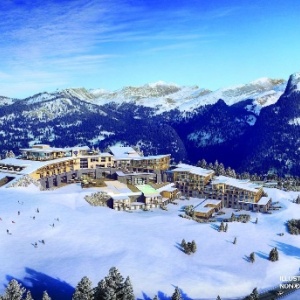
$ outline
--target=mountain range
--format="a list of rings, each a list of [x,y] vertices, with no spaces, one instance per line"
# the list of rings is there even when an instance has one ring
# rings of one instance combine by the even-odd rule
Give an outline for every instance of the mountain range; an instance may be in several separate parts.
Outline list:
[[[249,83],[213,91],[195,86],[183,86],[162,82],[158,82],[138,87],[129,86],[116,91],[108,91],[101,89],[88,90],[83,88],[71,88],[50,93],[43,92],[24,99],[14,99],[0,96],[0,151],[3,155],[8,150],[12,150],[18,155],[18,148],[27,147],[36,143],[46,143],[59,147],[81,145],[94,146],[104,150],[111,145],[137,145],[146,154],[171,154],[176,162],[183,161],[195,164],[199,160],[203,158],[210,162],[218,161],[241,172],[245,171],[260,173],[273,172],[282,175],[289,174],[298,175],[300,170],[298,161],[300,145],[300,74],[296,73],[290,76],[289,80],[262,78]]]

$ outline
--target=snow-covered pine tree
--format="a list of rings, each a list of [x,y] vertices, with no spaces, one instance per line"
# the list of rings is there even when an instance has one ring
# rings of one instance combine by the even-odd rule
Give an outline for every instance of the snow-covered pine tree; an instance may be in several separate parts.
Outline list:
[[[14,279],[12,279],[8,284],[7,288],[6,288],[4,296],[2,296],[1,300],[21,300],[23,296],[23,295],[26,291],[26,289]]]
[[[118,293],[117,297],[118,299],[127,300],[134,300],[134,294],[133,289],[129,276],[128,276],[125,281],[122,288]]]
[[[184,238],[181,243],[181,245],[184,249],[185,248],[186,242]]]
[[[94,300],[99,300],[103,299],[107,288],[107,281],[105,277],[104,279],[103,279],[98,283],[97,287],[94,288]]]
[[[213,168],[216,172],[218,170],[219,164],[218,160],[216,160],[213,166]]]
[[[220,296],[218,295],[216,299],[217,300],[221,300]]]
[[[197,167],[206,168],[207,167],[207,163],[205,159],[201,159],[201,160],[197,162]]]
[[[274,253],[275,261],[278,261],[279,260],[279,256],[277,247],[274,248]]]
[[[178,287],[176,287],[174,292],[171,298],[171,300],[182,300],[182,298],[181,293]]]
[[[225,231],[224,230],[224,225],[223,221],[222,221],[219,228],[219,232]]]
[[[122,275],[121,275],[119,271],[116,267],[112,267],[109,271],[109,276],[110,278],[108,286],[113,288],[116,294],[118,293],[121,288],[122,288],[124,279]]]
[[[72,300],[93,300],[93,296],[94,292],[92,288],[92,283],[89,279],[88,277],[84,276],[77,285],[75,291],[73,295]]]
[[[271,249],[270,253],[269,254],[269,260],[271,261],[275,261],[274,254],[274,249]]]
[[[224,167],[223,163],[220,163],[218,167],[217,172],[219,175],[226,175],[225,167]]]
[[[44,291],[43,293],[42,300],[51,300],[51,298],[47,292],[48,291]]]
[[[189,255],[190,253],[191,255],[191,248],[192,246],[190,242],[189,242],[185,245],[184,250],[184,252]]]
[[[159,300],[158,296],[156,294],[153,299],[154,300]]]
[[[231,221],[231,222],[236,221],[236,218],[233,212],[231,215],[231,219],[230,217]]]
[[[224,228],[224,232],[227,232],[228,228],[228,223],[226,223]]]
[[[252,252],[249,257],[249,258],[252,263],[255,262],[255,254],[256,253]]]
[[[25,300],[34,300],[32,297],[31,292],[29,291],[27,291]]]
[[[259,294],[257,290],[257,288],[254,288],[251,294],[250,295],[250,299],[253,300],[258,300],[259,298]]]
[[[191,252],[194,253],[197,251],[197,247],[195,241],[193,240],[191,244]]]
[[[9,156],[10,158],[14,158],[15,156],[14,152],[11,150],[9,152]]]

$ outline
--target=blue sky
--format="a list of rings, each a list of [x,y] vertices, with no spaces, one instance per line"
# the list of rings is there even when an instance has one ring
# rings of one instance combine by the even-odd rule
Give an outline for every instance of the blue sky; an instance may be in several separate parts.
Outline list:
[[[43,0],[1,0],[0,5],[0,95],[22,98],[44,91],[51,91],[68,87],[102,88],[110,90],[116,90],[128,85],[137,86],[161,80],[182,85],[195,85],[213,90],[222,87],[249,82],[261,77],[283,78],[287,79],[290,74],[300,70],[300,41],[299,37],[300,21],[299,15],[300,1],[296,0],[238,0],[159,0]]]

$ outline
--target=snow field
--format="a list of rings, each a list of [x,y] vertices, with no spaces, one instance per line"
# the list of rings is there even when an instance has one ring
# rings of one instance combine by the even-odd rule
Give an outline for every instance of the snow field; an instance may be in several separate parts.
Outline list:
[[[289,219],[299,217],[300,206],[289,202],[296,197],[296,193],[288,193],[272,189],[266,189],[267,193],[284,208],[269,215],[251,212],[251,221],[247,224],[235,222],[228,224],[228,232],[217,232],[220,222],[208,224],[201,224],[179,217],[180,210],[184,205],[197,204],[202,200],[194,199],[184,201],[178,200],[179,205],[168,204],[168,212],[158,209],[148,212],[139,211],[131,213],[114,211],[108,208],[90,206],[84,199],[84,195],[97,191],[97,189],[82,189],[75,184],[53,191],[40,192],[36,187],[0,189],[0,252],[2,264],[0,270],[0,295],[4,290],[9,278],[13,277],[29,284],[33,278],[28,269],[36,271],[75,287],[83,276],[88,276],[95,286],[107,274],[110,267],[114,266],[118,268],[123,276],[130,276],[136,297],[144,299],[144,294],[151,298],[159,292],[171,296],[176,285],[190,298],[215,298],[219,294],[221,298],[243,296],[250,293],[255,286],[261,289],[279,284],[279,276],[291,276],[298,272],[300,265],[300,237],[287,234],[284,223]],[[182,252],[180,245],[183,238],[187,241],[196,240],[197,252],[188,256]],[[276,246],[279,252],[279,261],[273,263],[268,260],[269,251]],[[255,252],[255,263],[250,263],[247,258],[251,252]],[[227,214],[231,215],[232,210],[226,208]],[[232,242],[236,236],[237,240],[236,246]],[[279,232],[285,232],[284,236],[278,236]],[[7,235],[7,228],[13,234]],[[253,223],[258,216],[258,224]],[[36,241],[39,247],[33,247]],[[46,244],[40,243],[43,238]]]

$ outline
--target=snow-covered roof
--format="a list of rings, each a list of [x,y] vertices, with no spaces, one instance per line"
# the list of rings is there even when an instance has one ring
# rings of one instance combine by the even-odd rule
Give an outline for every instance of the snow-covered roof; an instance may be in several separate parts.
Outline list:
[[[118,181],[105,181],[106,187],[102,188],[101,189],[111,196],[113,197],[117,195],[118,196],[128,197],[131,196],[138,196],[142,194],[141,192],[132,192],[127,186],[127,185],[122,183]]]
[[[203,168],[190,165],[186,164],[178,164],[176,169],[171,170],[174,172],[186,172],[197,175],[203,176],[207,176],[215,173],[213,172],[215,171],[211,170],[203,169]]]
[[[159,193],[164,191],[168,191],[172,192],[178,189],[175,187],[173,186],[175,186],[174,183],[171,183],[169,184],[157,189],[157,193],[158,191]]]
[[[131,147],[113,146],[109,147],[109,148],[113,155],[116,159],[124,159],[140,157],[140,154],[139,154]]]
[[[199,204],[200,205],[195,206],[194,211],[197,212],[206,213],[212,210],[214,210],[214,207],[219,205],[221,202],[221,200],[207,199],[205,200]]]
[[[113,155],[107,152],[105,152],[97,154],[97,156],[104,157],[112,157]]]
[[[84,150],[87,151],[91,149],[87,146],[77,146],[75,147],[60,148],[54,147],[49,147],[43,148],[45,147],[39,148],[35,147],[29,148],[21,148],[20,150],[21,152],[25,152],[40,153],[40,152],[44,153],[61,152],[80,151]],[[38,145],[41,146],[48,146],[46,145]]]
[[[268,197],[263,197],[255,204],[262,205],[266,205],[270,200],[270,198]]]
[[[134,160],[148,160],[159,159],[164,158],[171,155],[172,154],[166,154],[164,155],[158,155],[146,156],[136,157],[132,159]]]
[[[224,176],[216,176],[212,182],[213,186],[215,184],[223,184],[241,189],[253,192],[257,192],[258,190],[262,188],[262,185],[257,185],[259,184],[254,183],[247,179],[246,180],[242,180]]]

